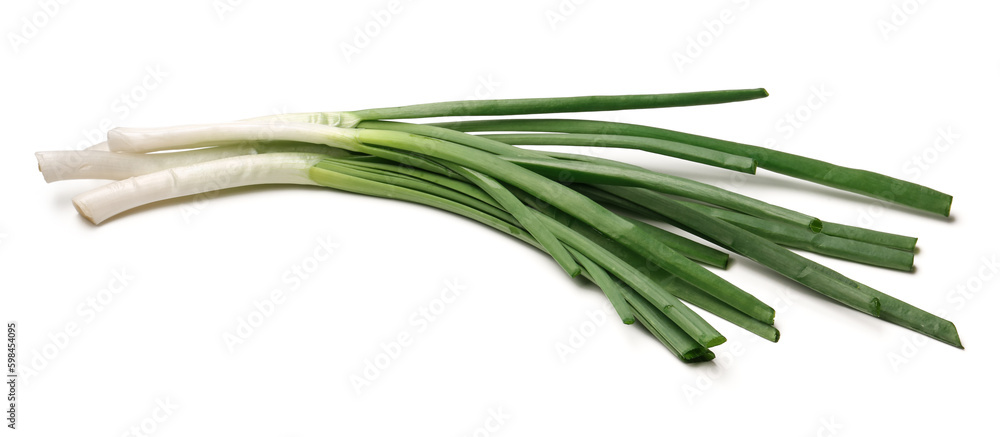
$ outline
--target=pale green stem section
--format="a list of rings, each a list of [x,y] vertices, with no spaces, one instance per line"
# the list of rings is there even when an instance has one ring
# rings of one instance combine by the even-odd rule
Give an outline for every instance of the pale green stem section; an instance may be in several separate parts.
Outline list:
[[[240,186],[267,184],[291,184],[318,185],[309,178],[309,169],[323,159],[325,155],[293,153],[275,153],[271,154],[237,156],[159,171],[114,182],[74,197],[73,202],[79,213],[93,223],[98,224],[115,215],[136,207],[162,200]]]

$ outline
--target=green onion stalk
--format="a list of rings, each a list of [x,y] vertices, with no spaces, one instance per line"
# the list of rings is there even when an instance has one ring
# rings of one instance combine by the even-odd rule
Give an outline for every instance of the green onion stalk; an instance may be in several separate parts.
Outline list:
[[[602,290],[623,323],[644,325],[672,353],[685,362],[710,360],[725,337],[687,305],[694,305],[774,343],[779,339],[772,307],[708,269],[728,267],[730,251],[755,261],[846,306],[962,348],[955,325],[788,250],[795,248],[866,264],[907,271],[912,270],[915,238],[833,223],[717,187],[615,161],[579,155],[524,149],[525,145],[614,147],[640,150],[752,175],[758,167],[943,215],[950,213],[951,196],[889,177],[752,146],[645,126],[583,120],[533,119],[494,119],[417,125],[393,120],[455,116],[492,116],[603,111],[717,104],[758,99],[768,94],[762,89],[689,93],[447,102],[352,111],[277,115],[227,123],[144,129],[112,129],[106,142],[84,151],[37,153],[38,166],[47,182],[75,179],[111,179],[111,183],[76,196],[72,201],[80,214],[97,224],[135,207],[167,199],[234,187],[264,184],[318,185],[348,192],[417,203],[472,219],[545,252],[570,276],[584,276]],[[668,222],[707,241],[712,247],[642,221]]]

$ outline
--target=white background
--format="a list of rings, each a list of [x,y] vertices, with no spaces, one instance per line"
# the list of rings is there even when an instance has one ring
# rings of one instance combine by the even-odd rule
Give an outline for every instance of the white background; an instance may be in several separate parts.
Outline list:
[[[403,1],[381,29],[369,23],[389,2],[222,1],[68,1],[48,13],[40,1],[3,2],[0,83],[5,140],[0,155],[3,183],[0,223],[0,319],[19,321],[21,368],[19,431],[22,435],[122,435],[142,426],[156,435],[451,435],[748,433],[777,435],[982,434],[995,425],[997,297],[990,260],[995,260],[998,72],[996,3],[885,0],[826,3],[782,1],[639,2],[635,1]],[[770,344],[710,315],[705,316],[729,338],[713,364],[683,365],[644,330],[606,320],[569,356],[556,351],[593,317],[610,315],[598,289],[567,278],[546,255],[478,224],[428,208],[320,189],[289,187],[237,190],[205,198],[170,200],[93,227],[75,213],[69,199],[101,181],[42,182],[33,151],[80,148],[109,126],[154,126],[231,120],[280,112],[341,110],[478,97],[500,98],[692,91],[766,86],[772,97],[731,105],[591,114],[592,118],[648,124],[773,147],[918,182],[955,195],[952,220],[894,208],[764,171],[740,184],[725,171],[636,152],[583,150],[714,183],[833,221],[919,236],[918,272],[909,274],[812,256],[847,275],[956,322],[967,350],[959,350],[836,305],[741,258],[721,274],[779,309],[780,343]],[[289,295],[232,351],[224,340],[276,288]],[[360,394],[351,382],[401,332],[413,339]],[[461,295],[425,326],[414,313],[435,302],[450,282],[463,286]],[[319,240],[337,242],[333,257],[314,263]],[[105,291],[122,269],[129,279],[119,293]],[[88,299],[106,299],[101,311],[87,310]],[[312,271],[294,283],[290,271],[305,267]],[[499,412],[504,423],[483,428]],[[345,43],[358,49],[345,57]]]

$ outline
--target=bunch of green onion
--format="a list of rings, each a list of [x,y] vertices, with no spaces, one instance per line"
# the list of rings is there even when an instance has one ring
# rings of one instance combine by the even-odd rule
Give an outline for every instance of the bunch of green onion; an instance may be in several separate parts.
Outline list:
[[[713,359],[712,348],[726,339],[687,305],[692,304],[770,341],[778,341],[773,308],[704,267],[727,268],[729,254],[631,217],[672,224],[728,251],[742,255],[848,307],[962,348],[954,324],[842,275],[787,249],[792,248],[909,272],[917,239],[835,223],[706,184],[611,160],[575,154],[523,149],[517,145],[592,146],[636,149],[753,175],[757,167],[947,217],[953,197],[925,187],[882,175],[755,146],[647,126],[577,119],[490,118],[468,121],[416,124],[390,120],[455,116],[509,116],[703,105],[766,98],[764,89],[667,94],[463,101],[350,111],[275,115],[228,123],[145,129],[112,129],[106,142],[82,151],[39,152],[36,157],[46,181],[73,179],[108,179],[116,181],[73,198],[79,213],[96,224],[131,208],[161,200],[233,187],[260,184],[318,185],[345,191],[424,204],[472,219],[545,251],[571,276],[582,275],[601,288],[624,323],[640,322],[680,359],[690,362]]]

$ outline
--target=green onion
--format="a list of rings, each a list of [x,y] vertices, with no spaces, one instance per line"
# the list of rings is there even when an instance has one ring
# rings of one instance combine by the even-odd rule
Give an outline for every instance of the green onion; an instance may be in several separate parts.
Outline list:
[[[716,104],[749,100],[767,97],[768,93],[763,88],[752,89],[664,94],[571,97],[457,101],[351,111],[354,116],[362,120],[403,119],[450,116],[487,116],[604,111],[690,106]]]
[[[709,185],[712,189],[719,190],[717,196],[703,196],[698,194],[680,196],[726,207],[752,215],[800,224],[810,217],[804,214],[716,188]],[[916,238],[834,223],[812,219],[816,222],[810,222],[809,229],[814,232],[818,231],[828,235],[834,236],[911,252],[915,250]],[[618,173],[613,168],[619,168],[628,171],[648,172],[644,168],[594,157],[553,152],[543,152],[546,156],[559,158],[563,161],[581,162],[598,166],[613,174]],[[634,180],[629,183],[627,178],[617,182],[621,185],[634,186],[641,186],[644,184]],[[681,191],[658,187],[650,183],[647,188],[656,188],[662,192],[669,190],[668,194],[676,194]],[[694,183],[696,187],[707,185],[681,178],[682,181]],[[721,201],[711,201],[713,197],[721,198]],[[567,179],[564,175],[560,175],[560,179]],[[728,200],[726,196],[734,196]],[[782,214],[788,218],[782,219]]]
[[[883,232],[841,224],[828,222],[824,222],[823,234],[874,244],[909,252],[913,252],[916,246],[917,238]]]
[[[693,278],[700,287],[717,291],[720,296],[732,299],[748,300],[752,297],[669,248],[655,244],[645,233],[626,220],[611,213],[590,199],[540,176],[481,151],[466,148],[450,142],[398,132],[360,129],[356,135],[362,142],[425,154],[476,170],[510,183],[572,214],[579,215],[581,219],[609,234],[628,241],[669,269],[674,267],[683,279]],[[657,301],[678,325],[707,347],[719,344],[725,339],[694,313],[677,309],[685,307],[671,295],[664,293]],[[614,273],[639,291],[649,289],[649,284],[635,275],[619,276],[628,273],[629,267],[623,263],[614,264],[608,257],[595,257],[588,249],[600,254],[603,250],[584,239],[563,240],[567,233],[556,233],[559,239],[585,254],[603,267]],[[357,149],[378,153],[378,149],[363,145],[353,145]],[[773,309],[768,316],[773,318]],[[556,225],[554,231],[561,231]]]
[[[145,129],[112,129],[107,142],[82,152],[41,152],[35,156],[45,180],[104,178],[115,181],[74,197],[78,212],[96,224],[131,208],[166,199],[232,187],[275,183],[323,186],[344,191],[423,204],[478,221],[548,253],[569,276],[582,275],[601,289],[625,324],[639,322],[684,362],[710,360],[716,355],[709,349],[726,341],[724,336],[684,303],[695,305],[772,342],[780,335],[774,324],[774,309],[697,263],[727,268],[729,254],[637,219],[668,222],[713,244],[749,258],[844,305],[961,348],[961,342],[953,323],[878,291],[786,249],[790,247],[867,264],[903,270],[912,270],[916,238],[834,223],[713,186],[615,161],[576,154],[522,149],[518,145],[555,145],[630,148],[748,173],[759,167],[948,216],[952,196],[885,176],[748,145],[645,126],[583,120],[519,119],[427,124],[395,122],[386,119],[579,112],[714,104],[766,97],[763,89],[690,93],[448,102],[356,111],[278,115],[228,123]],[[519,132],[476,136],[467,132]]]
[[[725,338],[684,305],[628,265],[596,244],[543,215],[536,215],[565,243],[593,260],[603,268],[608,270],[633,287],[642,291],[645,298],[657,303],[662,312],[667,315],[705,347],[715,346],[724,342]],[[311,176],[316,182],[329,187],[365,194],[420,203],[463,215],[524,239],[531,238],[521,228],[478,210],[445,198],[393,184],[370,180],[353,175],[344,174],[339,166],[329,161],[323,161],[311,170]]]
[[[643,205],[669,218],[678,225],[707,239],[760,263],[785,276],[850,307],[877,317],[881,308],[878,299],[851,287],[843,286],[839,282],[829,281],[818,264],[779,246],[763,238],[723,221],[710,217],[662,195],[645,189],[609,186],[600,186],[603,190]]]
[[[543,153],[510,146],[530,143],[538,145],[589,145],[615,147],[628,147],[637,148],[728,169],[754,174],[757,164],[751,159],[673,142],[636,137],[572,135],[513,135],[507,136],[473,135],[429,125],[382,121],[363,121],[356,126],[362,128],[399,131],[431,137],[465,145],[500,155],[530,158],[544,157]]]
[[[884,319],[940,340],[957,347],[962,347],[957,332],[952,323],[842,276],[830,269],[785,249],[767,240],[728,223],[700,213],[680,203],[654,192],[642,189],[604,186],[604,190],[643,205],[668,217],[693,232],[758,262],[787,277],[850,307],[870,315]]]
[[[526,202],[575,231],[598,244],[610,253],[624,261],[672,294],[768,340],[777,342],[779,333],[773,326],[773,318],[766,320],[759,320],[738,309],[687,283],[652,263],[631,249],[601,234],[591,227],[549,206],[526,198]]]
[[[945,216],[949,215],[953,196],[917,184],[868,171],[844,167],[813,159],[761,147],[653,127],[623,123],[583,120],[545,119],[510,119],[506,120],[485,120],[436,123],[437,126],[465,132],[536,131],[587,134],[620,135],[653,138],[682,143],[754,159],[759,167],[796,178]]]
[[[660,245],[632,223],[608,211],[592,200],[570,189],[555,183],[539,175],[492,155],[445,141],[398,132],[362,129],[356,134],[362,142],[425,154],[479,171],[513,185],[587,223],[603,233],[632,247],[658,264],[665,269],[722,300],[734,305],[751,305],[752,316],[763,319],[774,318],[773,310],[742,290],[712,273],[668,247]],[[362,145],[361,150],[368,150]]]
[[[702,213],[728,222],[780,245],[807,250],[812,252],[867,264],[907,271],[911,271],[913,266],[913,253],[864,242],[831,236],[825,233],[814,233],[786,223],[761,219],[744,214],[683,200],[683,204]],[[607,206],[613,206],[639,215],[645,218],[673,223],[670,218],[628,200],[590,186],[576,186],[576,190]]]
[[[649,328],[674,354],[687,361],[693,360],[708,353],[708,349],[699,344],[693,339],[683,334],[684,332],[674,323],[636,292],[625,288],[624,297],[632,306],[633,312],[641,323]]]
[[[773,327],[748,316],[696,288],[691,286],[653,265],[647,265],[644,260],[633,252],[627,250],[588,227],[572,227],[576,230],[589,229],[588,238],[625,260],[634,268],[647,271],[647,275],[679,297],[713,313],[771,341],[777,341],[778,333]],[[585,272],[605,293],[624,322],[630,324],[635,320],[628,306],[624,305],[621,288],[607,276],[606,272],[574,249],[570,248],[570,252],[584,267]],[[397,166],[395,170],[417,177],[445,183],[467,195],[449,197],[453,200],[463,202],[462,197],[467,199],[478,198],[476,191],[483,192],[468,184],[451,180],[441,181],[436,174]],[[506,215],[498,212],[495,208],[491,209],[483,208],[479,202],[464,200],[465,204],[497,216]],[[423,186],[424,190],[442,195],[440,191],[429,186]],[[682,238],[676,237],[700,248],[714,250]],[[394,170],[392,165],[379,165],[389,171]],[[507,222],[513,222],[513,218],[507,218]],[[538,202],[533,202],[532,206],[538,206]],[[543,211],[554,211],[543,207]]]
[[[513,145],[552,145],[575,146],[609,147],[628,148],[642,150],[745,173],[754,174],[757,166],[753,159],[670,141],[641,137],[635,137],[616,135],[564,134],[496,134],[479,136]]]
[[[423,192],[451,201],[465,205],[517,225],[517,219],[502,209],[499,205],[495,206],[491,204],[469,196],[463,192],[453,190],[443,186],[428,184],[419,179],[400,174],[365,166],[358,165],[347,160],[326,159],[317,164],[318,167],[351,176],[363,178],[389,185],[402,187]]]
[[[823,224],[819,219],[706,184],[678,177],[658,173],[639,168],[612,168],[591,162],[511,157],[503,157],[507,161],[512,162],[536,172],[564,182],[617,185],[646,188],[660,192],[706,202],[736,210],[759,217],[764,217],[796,224],[817,232],[823,229]]]
[[[626,299],[625,295],[626,291],[623,285],[611,278],[607,271],[598,265],[575,249],[570,248],[568,249],[582,266],[585,271],[595,284],[599,286],[608,298],[614,308],[624,324],[633,324],[635,321],[634,311]],[[685,332],[684,336],[690,338]]]
[[[724,269],[728,268],[729,257],[726,253],[702,244],[693,241],[668,231],[628,217],[623,217],[627,220],[631,222],[636,226],[646,231],[650,237],[656,239],[659,243],[669,247],[692,260],[700,262],[704,264]]]
[[[691,363],[711,361],[715,358],[715,353],[708,349],[704,349],[704,353],[695,356],[689,359],[685,359],[683,354],[676,349],[665,337],[665,335],[657,331],[656,326],[662,326],[663,328],[670,329],[672,328],[671,324],[663,324],[655,326],[641,316],[636,316],[642,325],[647,327],[654,336],[676,356],[686,363]]]
[[[903,250],[830,235],[827,231],[830,223],[825,223],[824,232],[816,234],[781,222],[765,220],[739,213],[685,201],[685,205],[702,213],[728,222],[783,246],[802,249],[821,254],[867,264],[905,271],[912,271],[914,254]]]
[[[537,218],[533,212],[496,180],[482,173],[456,165],[441,163],[478,186],[485,192],[492,197],[522,225],[543,247],[570,276],[574,277],[580,273],[581,267],[574,261],[574,257],[552,233]],[[594,272],[588,269],[592,277]]]
[[[400,122],[386,121],[363,121],[356,127],[363,129],[387,130],[407,133],[429,137],[464,145],[487,152],[499,155],[524,157],[528,158],[544,156],[538,152],[518,148],[506,143],[498,141],[482,136],[473,135],[433,126]]]

